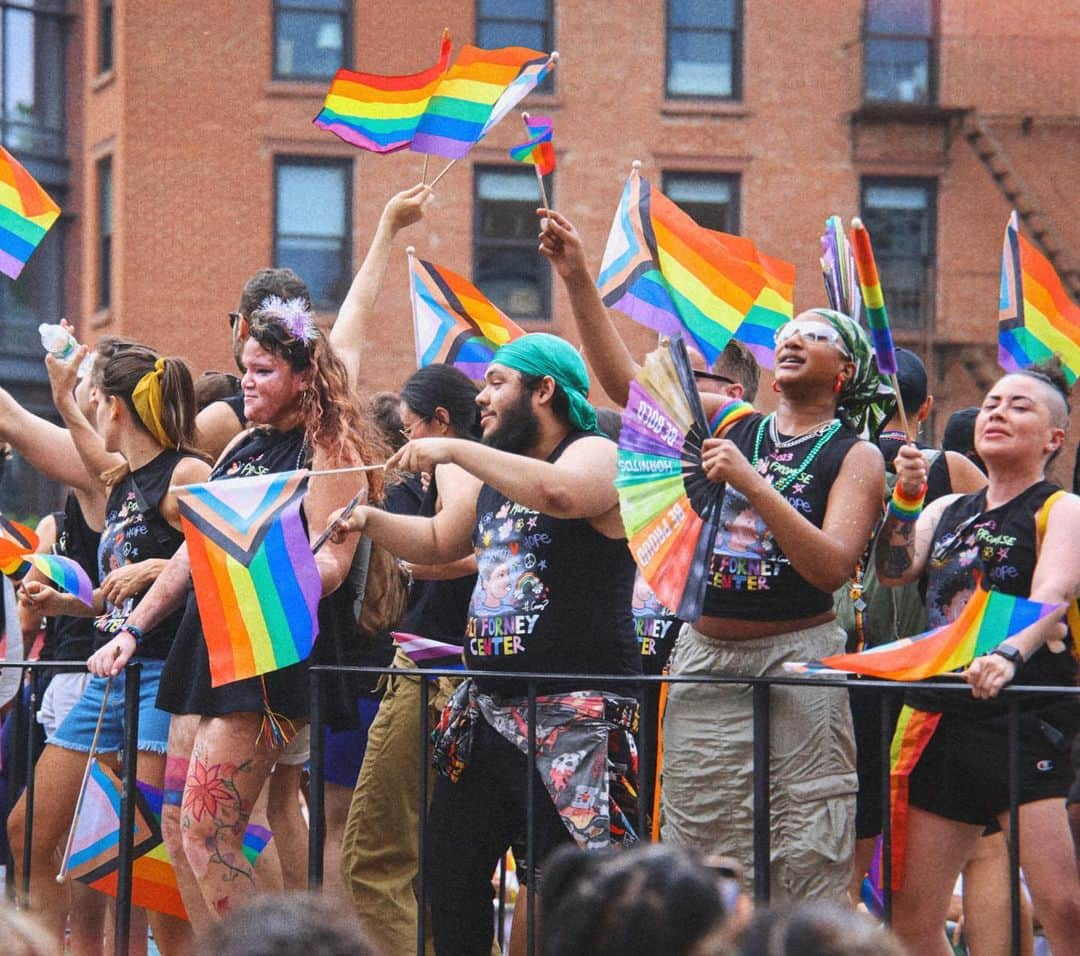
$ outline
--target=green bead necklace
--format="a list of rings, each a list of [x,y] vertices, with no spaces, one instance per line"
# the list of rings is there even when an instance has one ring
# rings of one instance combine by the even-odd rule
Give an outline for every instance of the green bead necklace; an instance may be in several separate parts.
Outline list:
[[[815,443],[797,467],[774,483],[775,490],[782,492],[801,474],[807,469],[822,449],[841,427],[841,422],[834,418],[823,430]],[[760,451],[766,429],[774,426],[774,414],[770,414],[762,419],[756,434],[752,464],[757,468],[760,458]],[[774,451],[808,439],[813,432],[782,443],[773,438]]]

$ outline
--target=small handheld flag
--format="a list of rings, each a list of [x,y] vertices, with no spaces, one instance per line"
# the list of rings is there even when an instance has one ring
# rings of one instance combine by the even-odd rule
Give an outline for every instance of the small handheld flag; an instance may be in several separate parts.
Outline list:
[[[1013,210],[1004,236],[999,306],[999,364],[1007,371],[1015,371],[1059,355],[1070,386],[1080,375],[1080,307],[1070,298],[1052,265],[1019,231],[1018,214]]]
[[[93,587],[86,571],[73,559],[61,555],[47,554],[30,554],[27,558],[30,564],[61,589],[72,594],[88,607],[93,607]]]
[[[346,142],[363,149],[379,153],[391,153],[409,146],[433,93],[448,67],[451,49],[449,31],[444,29],[437,63],[424,71],[404,76],[385,76],[342,69],[338,70],[330,86],[323,108],[313,121],[314,125],[333,133]]]
[[[897,373],[896,355],[869,233],[860,218],[853,218],[852,223],[851,241],[854,252],[854,259],[878,368],[882,374],[891,376]]]
[[[856,278],[856,270],[852,251],[844,232],[841,217],[834,215],[826,219],[825,230],[821,238],[822,252],[821,263],[826,291],[831,308],[848,316],[856,322],[860,320],[862,301]]]
[[[13,279],[17,279],[29,258],[60,215],[60,208],[30,174],[4,147],[0,145],[0,271]]]
[[[524,111],[522,115],[529,138],[524,143],[511,147],[509,154],[511,159],[517,162],[534,164],[541,175],[547,175],[554,171],[556,163],[552,141],[553,131],[553,122],[549,117],[533,116]]]

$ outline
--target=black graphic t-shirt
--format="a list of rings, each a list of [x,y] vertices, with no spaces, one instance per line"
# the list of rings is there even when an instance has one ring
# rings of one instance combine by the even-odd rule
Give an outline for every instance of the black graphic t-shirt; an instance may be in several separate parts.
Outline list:
[[[635,634],[641,658],[642,670],[647,675],[657,675],[663,672],[682,623],[676,615],[661,603],[638,569],[634,581],[631,605]]]
[[[186,455],[166,449],[150,462],[127,475],[112,488],[107,502],[105,523],[98,550],[98,579],[103,581],[113,569],[155,558],[170,559],[183,541],[183,533],[169,525],[160,512],[160,503],[167,493],[177,464]],[[155,659],[165,659],[182,615],[182,609],[168,615],[147,632],[138,656]],[[105,613],[95,621],[95,650],[109,641],[123,628],[127,618],[145,591],[124,600],[120,606],[107,604]]]
[[[703,614],[710,617],[768,621],[782,621],[814,616],[833,609],[833,594],[812,586],[796,571],[757,512],[742,493],[728,485],[723,498],[719,530],[709,570]],[[862,439],[837,421],[796,441],[781,439],[779,448],[772,440],[768,418],[755,413],[734,423],[723,436],[732,441],[797,512],[818,528],[822,526],[832,485],[849,450]]]
[[[1029,597],[1037,558],[1035,517],[1044,503],[1059,488],[1051,483],[1041,480],[998,508],[986,509],[986,489],[957,499],[945,508],[936,527],[924,573],[928,622],[931,628],[949,623],[959,615],[981,579],[981,586],[1011,595]],[[1015,684],[1060,686],[1075,683],[1076,662],[1069,650],[1075,635],[1071,635],[1065,649],[1055,654],[1046,644],[1021,666],[1014,680]],[[913,690],[907,696],[910,703],[923,709],[982,713],[1007,706],[1001,700],[975,701],[966,695]]]
[[[97,554],[101,535],[88,526],[75,493],[69,491],[63,512],[57,514],[58,535],[53,553],[71,558],[85,570],[94,589],[100,585]],[[85,660],[91,653],[96,638],[93,618],[60,615],[49,619],[46,626],[45,639],[40,656],[41,660]]]
[[[479,494],[473,540],[478,562],[478,575],[469,608],[465,634],[466,666],[476,670],[595,674],[640,674],[642,669],[630,606],[635,567],[624,539],[608,539],[583,519],[558,519],[516,503],[486,484]],[[478,680],[478,686],[486,692],[520,696],[526,689],[523,684]],[[587,681],[577,687],[558,682],[540,686],[541,691],[559,693],[588,687]],[[571,443],[587,435],[579,432],[568,435],[547,460],[555,461]]]

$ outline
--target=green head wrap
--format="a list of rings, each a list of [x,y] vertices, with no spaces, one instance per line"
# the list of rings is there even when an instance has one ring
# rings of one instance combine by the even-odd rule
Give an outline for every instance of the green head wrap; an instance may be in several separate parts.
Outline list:
[[[862,436],[875,440],[881,428],[890,416],[895,405],[894,393],[888,379],[879,372],[871,343],[863,328],[849,317],[835,310],[821,308],[811,310],[812,314],[824,319],[839,333],[843,345],[855,367],[855,371],[840,392],[838,413],[842,421]]]
[[[596,431],[596,416],[594,408],[588,401],[589,379],[585,363],[577,351],[563,339],[547,333],[531,333],[515,339],[498,349],[491,360],[491,364],[498,364],[525,374],[550,377],[562,388],[569,401],[569,417],[574,428],[583,431]]]

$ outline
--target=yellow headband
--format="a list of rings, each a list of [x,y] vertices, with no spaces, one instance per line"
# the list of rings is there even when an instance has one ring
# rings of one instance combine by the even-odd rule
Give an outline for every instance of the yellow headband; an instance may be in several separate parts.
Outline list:
[[[138,382],[132,394],[132,401],[141,421],[158,443],[164,448],[170,448],[172,443],[162,423],[162,381],[166,365],[166,359],[162,357],[157,359],[153,370],[146,373]]]

